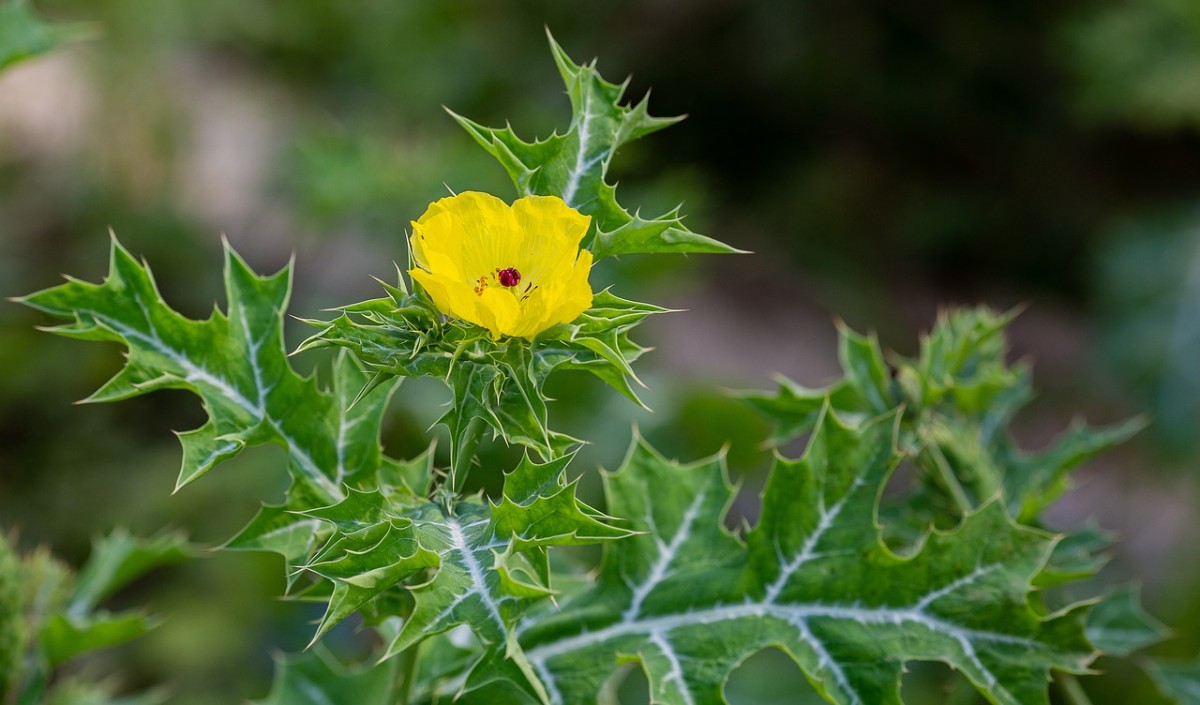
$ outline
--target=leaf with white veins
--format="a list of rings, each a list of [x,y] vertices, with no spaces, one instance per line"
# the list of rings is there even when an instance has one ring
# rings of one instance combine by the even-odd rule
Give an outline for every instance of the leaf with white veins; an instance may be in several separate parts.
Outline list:
[[[79,338],[122,342],[128,349],[126,367],[88,400],[105,401],[126,398],[165,388],[186,388],[200,396],[210,419],[202,428],[181,435],[186,457],[176,488],[190,483],[249,444],[272,442],[285,447],[293,476],[334,500],[343,497],[341,486],[371,476],[376,467],[346,465],[347,450],[338,443],[344,418],[333,396],[318,389],[315,379],[300,377],[288,364],[283,344],[283,316],[290,293],[291,267],[267,277],[257,276],[227,244],[225,252],[228,313],[216,311],[205,321],[190,320],[172,310],[162,299],[148,267],[138,262],[113,238],[109,276],[99,285],[77,280],[24,297],[19,302],[74,321],[48,330]]]
[[[655,702],[677,705],[724,704],[723,683],[739,662],[766,647],[777,646],[789,653],[828,700],[845,705],[893,705],[900,702],[899,679],[906,660],[940,660],[961,671],[991,702],[1004,705],[1048,703],[1046,683],[1051,669],[1082,673],[1094,655],[1083,632],[1084,613],[1080,605],[1042,618],[1029,607],[1030,581],[1040,571],[1055,541],[1048,534],[1014,525],[1000,504],[994,502],[967,516],[955,532],[934,532],[911,557],[896,556],[882,544],[874,518],[877,498],[897,460],[894,448],[897,416],[893,413],[856,426],[846,424],[827,409],[820,417],[807,451],[799,461],[778,460],[764,494],[762,519],[743,541],[723,528],[722,517],[733,496],[720,459],[684,466],[665,460],[640,440],[635,444],[622,470],[606,478],[610,512],[629,518],[639,535],[608,545],[597,586],[551,614],[524,626],[519,636],[524,651],[554,705],[590,704],[623,658],[636,657],[646,671]],[[496,657],[474,672],[468,682],[480,685],[504,677],[519,684],[521,678]]]
[[[593,218],[590,236],[584,245],[598,260],[611,255],[647,253],[733,253],[739,250],[686,228],[677,208],[655,218],[644,218],[638,213],[631,214],[617,203],[615,187],[605,181],[613,156],[622,145],[678,122],[682,117],[658,118],[648,114],[648,95],[632,107],[620,104],[628,82],[618,85],[603,80],[598,73],[594,63],[578,66],[551,37],[551,48],[571,102],[572,118],[568,131],[529,143],[516,136],[511,127],[488,128],[451,112],[453,116],[481,146],[502,163],[520,195],[556,195],[573,208]]]

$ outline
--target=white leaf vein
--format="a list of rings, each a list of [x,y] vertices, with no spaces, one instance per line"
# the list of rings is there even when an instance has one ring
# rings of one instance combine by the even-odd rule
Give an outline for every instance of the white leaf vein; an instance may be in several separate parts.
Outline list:
[[[629,608],[623,613],[623,620],[627,623],[635,621],[639,615],[644,600],[668,575],[667,571],[676,558],[683,543],[690,534],[692,526],[698,515],[705,496],[702,491],[695,498],[682,517],[678,528],[668,543],[664,543],[656,530],[652,535],[656,543],[657,557],[644,581],[634,587]],[[652,517],[648,517],[649,524],[654,524]]]
[[[792,625],[800,638],[812,648],[817,660],[817,669],[827,671],[853,705],[863,705],[847,676],[808,626],[813,619],[846,620],[863,625],[912,625],[946,637],[954,641],[984,684],[1009,700],[1013,697],[999,685],[995,676],[982,662],[976,650],[976,644],[981,642],[1039,648],[1039,642],[1022,636],[971,628],[947,621],[926,611],[935,601],[976,581],[1000,567],[1000,565],[979,566],[970,573],[924,595],[907,607],[866,607],[855,604],[850,605],[817,603],[799,604],[782,604],[766,601],[716,606],[711,608],[630,620],[623,620],[593,631],[587,631],[535,646],[525,651],[531,660],[544,664],[556,658],[624,637],[640,637],[656,645],[675,667],[680,665],[666,636],[676,629],[748,618],[777,618]]]
[[[663,679],[663,683],[675,683],[680,694],[684,701],[685,705],[695,705],[695,701],[686,681],[681,664],[672,644],[661,632],[652,631],[649,640],[663,655],[668,661],[670,669]]]
[[[456,603],[474,594],[478,595],[493,621],[498,625],[501,633],[506,633],[507,629],[497,604],[487,589],[483,568],[477,559],[464,534],[462,525],[454,517],[446,517],[446,525],[450,531],[450,536],[452,545],[462,558],[463,565],[467,570],[472,582],[472,586]]]
[[[581,121],[578,125],[578,146],[575,164],[568,176],[567,182],[563,190],[563,201],[574,208],[574,199],[582,176],[588,167],[586,159],[586,152],[589,146],[590,138],[590,125],[593,115],[591,111],[592,95],[591,90],[585,90]]]

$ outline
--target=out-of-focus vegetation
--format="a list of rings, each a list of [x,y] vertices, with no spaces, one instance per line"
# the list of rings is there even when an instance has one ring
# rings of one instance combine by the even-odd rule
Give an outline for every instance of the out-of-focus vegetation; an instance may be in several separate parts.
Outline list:
[[[568,109],[557,77],[545,61],[544,26],[578,59],[600,54],[606,75],[634,73],[630,96],[653,86],[656,113],[691,115],[652,143],[629,145],[618,165],[622,193],[656,213],[686,199],[692,228],[759,254],[684,267],[629,259],[595,277],[628,277],[682,309],[647,326],[659,339],[644,377],[656,415],[637,413],[581,374],[552,382],[564,430],[594,443],[575,466],[616,465],[634,418],[660,449],[695,458],[730,443],[730,462],[750,493],[763,483],[765,426],[744,407],[711,391],[716,386],[762,386],[772,370],[817,387],[835,371],[833,314],[907,351],[942,302],[1029,303],[1012,328],[1016,350],[1037,357],[1033,384],[1044,392],[1021,422],[1034,445],[1081,407],[1099,424],[1148,408],[1155,420],[1139,441],[1062,504],[1064,522],[1092,515],[1128,536],[1111,571],[1145,575],[1150,607],[1181,634],[1162,651],[1186,657],[1200,649],[1200,609],[1188,547],[1200,530],[1194,521],[1198,379],[1195,205],[1200,189],[1200,10],[1189,0],[1104,0],[847,4],[829,0],[469,3],[39,0],[26,6],[58,26],[88,26],[92,39],[25,60],[0,76],[0,295],[19,295],[54,283],[64,270],[94,281],[104,272],[108,227],[155,264],[166,299],[185,313],[203,317],[219,294],[220,232],[263,271],[297,257],[296,315],[378,294],[369,276],[394,277],[390,260],[404,261],[406,224],[448,188],[511,194],[507,178],[440,109],[442,104],[485,123],[552,126]],[[202,416],[183,395],[155,395],[129,404],[81,409],[69,405],[119,368],[112,350],[84,348],[36,334],[37,315],[7,304],[0,311],[0,527],[20,526],[23,545],[46,543],[78,565],[92,536],[119,524],[148,535],[169,524],[204,542],[230,536],[284,480],[269,450],[236,459],[239,470],[166,499],[179,458],[166,430],[195,427]],[[129,688],[166,682],[182,705],[232,702],[267,692],[271,649],[299,650],[309,635],[300,606],[276,604],[278,566],[267,558],[222,554],[172,571],[179,581],[134,595],[171,621],[118,654]],[[405,383],[384,441],[402,457],[422,451],[437,386]],[[794,702],[797,691],[748,674],[779,669],[774,653],[751,659],[729,687],[734,704]],[[1099,703],[1155,702],[1147,677],[1135,672],[1092,698]],[[506,467],[513,453],[493,447],[497,466]],[[920,671],[905,686],[918,701]]]

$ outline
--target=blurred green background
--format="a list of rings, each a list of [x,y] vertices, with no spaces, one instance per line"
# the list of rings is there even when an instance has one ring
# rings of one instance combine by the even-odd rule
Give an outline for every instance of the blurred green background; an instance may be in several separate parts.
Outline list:
[[[620,462],[634,421],[659,447],[688,460],[729,446],[745,499],[733,511],[749,516],[769,458],[759,446],[768,429],[721,389],[769,386],[773,371],[816,387],[835,375],[835,316],[909,354],[942,305],[1029,306],[1011,329],[1015,356],[1033,356],[1040,397],[1017,430],[1037,447],[1078,413],[1099,424],[1148,410],[1155,422],[1135,443],[1082,471],[1081,485],[1055,512],[1065,527],[1092,518],[1125,537],[1106,579],[1142,579],[1150,609],[1179,632],[1160,653],[1192,657],[1200,647],[1200,566],[1194,559],[1200,419],[1200,7],[1194,0],[993,0],[847,3],[834,0],[611,0],[605,3],[186,0],[37,0],[38,12],[57,23],[85,22],[92,36],[0,75],[0,295],[18,295],[55,284],[61,271],[95,281],[106,271],[107,229],[151,263],[167,301],[198,318],[220,300],[220,233],[262,271],[297,260],[293,314],[315,318],[323,308],[375,296],[405,255],[404,228],[448,188],[513,194],[502,170],[443,113],[443,105],[488,125],[509,120],[526,139],[565,128],[568,106],[545,42],[546,27],[577,61],[599,56],[601,72],[614,81],[632,73],[632,98],[653,87],[652,112],[690,119],[621,152],[613,167],[625,204],[660,212],[682,201],[690,227],[757,254],[741,257],[628,259],[599,273],[623,295],[688,310],[649,321],[640,337],[658,348],[640,367],[655,414],[643,413],[580,374],[557,379],[553,412],[562,428],[592,442],[575,468],[595,492],[595,466]],[[0,320],[0,527],[20,527],[22,545],[48,544],[73,563],[82,560],[89,538],[119,524],[147,534],[171,525],[210,545],[220,544],[283,489],[282,453],[258,448],[173,497],[179,450],[169,431],[197,427],[203,418],[193,397],[175,392],[102,407],[72,406],[119,368],[119,351],[37,334],[37,314],[5,303]],[[120,598],[170,617],[152,637],[81,666],[99,675],[121,672],[129,688],[167,682],[181,705],[227,704],[266,693],[273,650],[300,650],[319,612],[276,600],[283,579],[273,558],[222,553],[167,572]],[[778,653],[748,661],[728,688],[734,705],[797,702],[807,685]],[[418,453],[445,396],[436,383],[404,384],[384,442],[395,456]],[[1112,676],[1087,682],[1096,703],[1156,703],[1144,674],[1101,661]],[[942,702],[926,688],[937,669],[916,667],[904,686],[916,702]],[[513,452],[491,447],[489,466],[505,468]],[[328,363],[314,353],[297,360],[304,368]],[[637,675],[622,693],[636,703]],[[334,636],[353,648],[352,628]]]

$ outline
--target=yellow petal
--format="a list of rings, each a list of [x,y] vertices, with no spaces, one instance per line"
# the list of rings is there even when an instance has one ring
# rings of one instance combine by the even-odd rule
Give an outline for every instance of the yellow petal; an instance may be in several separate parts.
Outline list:
[[[458,303],[462,297],[454,293],[455,288],[466,288],[462,283],[418,268],[409,270],[410,277],[421,285],[423,289],[427,292],[437,308],[444,313],[461,318],[462,305]],[[473,291],[466,292],[473,295]]]
[[[476,313],[479,323],[491,331],[494,339],[499,339],[501,335],[512,335],[515,328],[521,316],[521,308],[516,298],[509,292],[500,288],[491,287],[484,290],[482,294],[476,297]]]
[[[492,195],[469,191],[434,202],[414,224],[411,245],[416,268],[409,274],[429,293],[436,306],[446,314],[487,328],[496,339],[504,335],[532,338],[554,324],[571,321],[591,304],[592,293],[587,280],[593,257],[578,247],[592,220],[574,210],[557,197],[531,196],[517,200],[511,207]],[[514,277],[499,272],[512,268],[521,276],[518,285],[505,287]]]
[[[567,323],[571,322],[591,306],[593,295],[588,280],[593,259],[592,253],[587,250],[581,250],[565,289],[563,300],[555,312],[555,323]]]
[[[465,192],[454,196],[442,199],[431,206],[424,216],[418,221],[418,225],[436,226],[436,233],[431,231],[427,239],[439,239],[451,244],[447,250],[466,278],[477,278],[498,268],[510,267],[520,248],[522,233],[515,223],[511,207],[495,196],[478,192]],[[450,220],[443,220],[442,215],[448,215]]]

